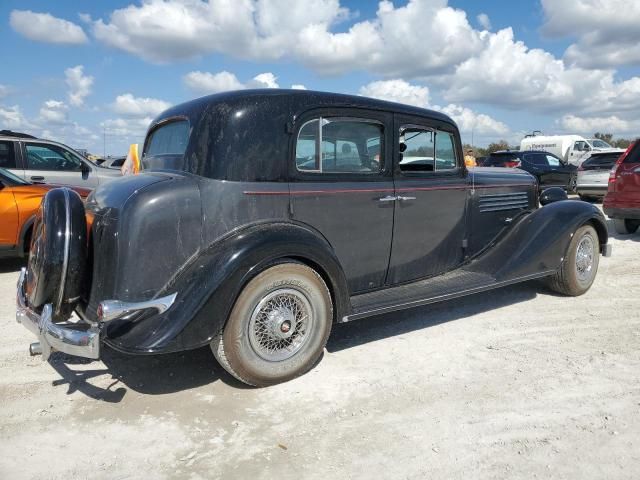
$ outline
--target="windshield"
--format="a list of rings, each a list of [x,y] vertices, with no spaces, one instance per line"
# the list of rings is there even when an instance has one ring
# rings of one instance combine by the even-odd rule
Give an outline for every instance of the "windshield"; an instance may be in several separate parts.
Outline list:
[[[3,168],[0,168],[0,179],[4,179],[8,180],[13,183],[21,185],[27,185],[30,183],[17,176],[11,172]]]
[[[612,148],[611,145],[604,141],[599,139],[591,139],[589,141],[594,148]]]

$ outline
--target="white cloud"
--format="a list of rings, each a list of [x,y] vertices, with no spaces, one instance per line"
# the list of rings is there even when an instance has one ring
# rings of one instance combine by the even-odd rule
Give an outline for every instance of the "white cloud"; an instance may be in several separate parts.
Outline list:
[[[9,87],[8,87],[5,85],[0,84],[0,99],[6,97],[9,93]]]
[[[401,79],[393,79],[395,80],[374,81],[360,88],[359,94],[365,96],[390,101],[407,104],[423,108],[428,108],[430,100],[430,95],[428,87],[413,85]]]
[[[485,114],[478,113],[468,108],[453,104],[442,107],[435,105],[430,105],[430,95],[428,87],[415,85],[400,79],[376,81],[361,87],[359,91],[360,95],[407,104],[423,108],[429,108],[440,111],[448,115],[455,121],[462,132],[472,132],[482,135],[503,135],[509,133],[509,128],[503,123]]]
[[[583,134],[589,136],[598,131],[603,132],[612,133],[615,135],[623,133],[627,133],[633,131],[638,132],[638,122],[632,122],[622,119],[615,115],[607,117],[580,117],[573,115],[564,115],[559,122],[562,128],[573,133]]]
[[[291,89],[298,90],[307,90],[307,88],[302,84],[292,84],[291,87]]]
[[[183,78],[183,81],[190,90],[198,94],[207,94],[216,93],[224,91],[244,89],[244,85],[239,81],[235,75],[227,71],[223,71],[213,74],[208,72],[195,71],[187,73]]]
[[[640,64],[640,52],[637,47],[640,42],[640,30],[637,26],[640,22],[640,2],[625,0],[542,0],[542,5],[546,20],[542,31],[550,36],[563,37],[577,37],[577,41],[567,48],[564,58],[568,63],[587,68],[606,68]]]
[[[55,100],[48,100],[41,106],[39,113],[39,122],[49,125],[53,124],[56,125],[62,125],[68,123],[67,114],[68,107],[64,102]]]
[[[277,81],[277,77],[273,73],[267,72],[258,75],[248,82],[246,86],[249,88],[279,88]]]
[[[380,1],[375,19],[356,22],[345,32],[334,32],[332,27],[353,15],[348,9],[340,6],[339,0],[312,0],[304,2],[293,2],[285,0],[209,0],[148,0],[139,5],[133,5],[113,11],[108,20],[99,19],[93,23],[94,36],[101,42],[153,62],[164,63],[216,52],[241,58],[259,60],[294,57],[314,69],[326,73],[340,73],[353,70],[364,69],[384,75],[424,75],[445,71],[480,50],[483,45],[478,32],[471,27],[464,11],[447,6],[447,0],[409,0],[408,4],[397,8],[388,0]]]
[[[268,72],[262,73],[245,83],[241,82],[234,74],[227,71],[223,71],[216,73],[194,71],[187,74],[183,77],[184,84],[194,93],[203,95],[216,93],[233,90],[240,90],[250,88],[279,88],[277,81],[277,77],[272,73]]]
[[[66,82],[69,88],[68,96],[70,104],[77,107],[84,105],[84,100],[91,92],[91,88],[95,79],[91,76],[85,76],[83,70],[84,68],[81,64],[72,68],[67,68],[65,71]]]
[[[461,132],[472,133],[480,135],[505,135],[509,133],[509,129],[506,124],[491,117],[485,114],[478,113],[466,107],[454,104],[450,104],[445,107],[440,108],[436,108],[451,117],[457,124]]]
[[[0,129],[5,129],[16,130],[30,128],[33,126],[25,117],[22,113],[20,107],[16,105],[9,107],[0,106]]]
[[[485,13],[480,13],[476,17],[479,24],[486,30],[491,30],[492,28],[491,22],[489,16]]]
[[[55,17],[48,13],[38,13],[27,10],[13,10],[10,15],[10,26],[17,32],[29,39],[42,42],[58,44],[83,44],[88,41],[87,37],[81,27],[69,21]]]
[[[136,97],[129,93],[121,95],[117,96],[114,102],[111,106],[112,110],[119,115],[122,115],[128,117],[154,117],[170,107],[170,103],[159,99]]]
[[[108,119],[100,123],[100,125],[105,131],[107,136],[113,136],[129,138],[143,139],[149,126],[153,119],[149,116],[144,118],[124,118]]]

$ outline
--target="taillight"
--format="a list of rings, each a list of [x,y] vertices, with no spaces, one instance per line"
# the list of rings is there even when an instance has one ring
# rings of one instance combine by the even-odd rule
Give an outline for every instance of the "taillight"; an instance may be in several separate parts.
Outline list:
[[[518,160],[512,160],[514,161],[509,161],[505,162],[504,166],[508,168],[518,168],[521,166],[521,162]]]

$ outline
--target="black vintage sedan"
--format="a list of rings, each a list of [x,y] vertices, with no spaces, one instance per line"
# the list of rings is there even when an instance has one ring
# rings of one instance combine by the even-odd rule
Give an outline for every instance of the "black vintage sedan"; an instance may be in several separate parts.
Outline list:
[[[143,148],[143,174],[119,179],[98,187],[84,205],[72,191],[57,188],[47,195],[38,213],[27,270],[22,271],[18,287],[18,320],[40,337],[30,351],[47,355],[53,350],[98,359],[102,343],[132,355],[181,351],[209,345],[225,370],[247,384],[265,386],[293,378],[309,370],[322,354],[333,324],[446,300],[536,278],[546,278],[550,288],[567,295],[582,295],[595,279],[600,254],[610,254],[605,220],[599,210],[587,203],[567,200],[563,190],[551,189],[539,194],[535,177],[517,169],[465,168],[458,127],[448,116],[432,111],[360,97],[307,91],[270,90],[233,92],[204,97],[169,109],[152,122]],[[67,322],[74,311],[81,321]]]

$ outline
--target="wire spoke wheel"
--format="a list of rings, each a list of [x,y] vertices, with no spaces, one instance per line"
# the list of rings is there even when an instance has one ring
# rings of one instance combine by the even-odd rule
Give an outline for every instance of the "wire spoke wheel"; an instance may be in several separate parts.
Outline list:
[[[273,291],[260,300],[252,312],[248,327],[250,344],[256,354],[265,360],[272,362],[287,360],[293,356],[303,347],[309,336],[309,332],[313,329],[313,311],[310,302],[304,293],[296,289],[288,288]]]
[[[594,258],[595,254],[594,242],[592,237],[588,235],[584,235],[580,240],[577,247],[576,256],[576,272],[578,277],[581,281],[585,281],[589,280],[593,273]]]

